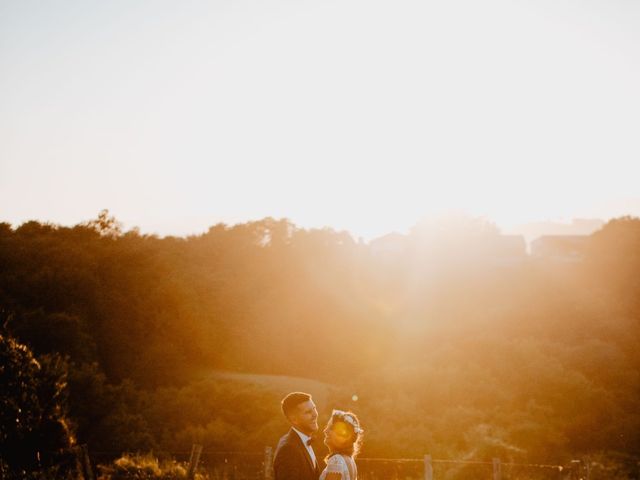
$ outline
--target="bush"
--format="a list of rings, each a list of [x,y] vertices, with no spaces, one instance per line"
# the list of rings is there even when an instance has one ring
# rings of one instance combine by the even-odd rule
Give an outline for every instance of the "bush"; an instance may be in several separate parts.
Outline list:
[[[140,480],[153,479],[164,480],[187,479],[187,467],[173,460],[166,460],[161,462],[151,454],[137,454],[133,455],[125,454],[109,465],[99,465],[100,473],[99,480]],[[197,473],[195,477],[198,480],[204,480],[209,477]]]

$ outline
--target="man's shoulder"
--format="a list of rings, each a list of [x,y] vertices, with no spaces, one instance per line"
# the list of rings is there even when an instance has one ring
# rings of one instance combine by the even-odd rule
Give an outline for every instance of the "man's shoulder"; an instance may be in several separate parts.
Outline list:
[[[279,439],[276,449],[276,453],[283,450],[289,450],[295,446],[295,439],[294,435],[296,435],[294,431],[292,429],[288,432]]]
[[[278,472],[289,472],[293,471],[297,472],[302,469],[305,461],[301,453],[301,448],[296,443],[294,435],[297,435],[291,431],[280,438],[273,459],[273,465],[276,472],[276,479],[280,478]]]
[[[291,441],[295,439],[294,434],[295,436],[295,432],[292,428],[280,438],[278,443],[280,444],[293,442]]]

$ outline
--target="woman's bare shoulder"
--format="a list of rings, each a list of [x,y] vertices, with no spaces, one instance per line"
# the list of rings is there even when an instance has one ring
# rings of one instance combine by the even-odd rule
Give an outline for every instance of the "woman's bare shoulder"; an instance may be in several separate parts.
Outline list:
[[[340,454],[334,454],[329,457],[327,461],[327,465],[331,464],[332,465],[345,465],[346,463],[346,459],[344,455]]]

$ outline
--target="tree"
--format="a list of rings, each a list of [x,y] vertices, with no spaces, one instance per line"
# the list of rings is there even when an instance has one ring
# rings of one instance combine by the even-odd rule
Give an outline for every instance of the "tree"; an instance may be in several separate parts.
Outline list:
[[[30,350],[10,337],[0,333],[0,466],[2,478],[27,478],[40,472],[54,474],[58,478],[65,478],[71,471],[72,465],[71,448],[75,442],[66,415],[66,363],[58,356],[44,356],[37,360]]]
[[[85,225],[93,229],[102,236],[106,237],[115,238],[122,235],[122,223],[118,221],[114,216],[110,216],[108,209],[102,209],[99,213],[97,218],[86,222]]]

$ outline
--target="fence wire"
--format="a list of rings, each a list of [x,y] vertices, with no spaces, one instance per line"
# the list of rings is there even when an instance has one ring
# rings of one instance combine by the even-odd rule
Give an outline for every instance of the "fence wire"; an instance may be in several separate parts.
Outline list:
[[[432,474],[429,480],[587,480],[588,475],[576,474],[575,465],[566,466],[546,464],[499,462],[497,472],[495,462],[490,461],[430,459]],[[273,480],[271,465],[265,465],[265,452],[229,451],[203,451],[201,455],[198,470],[207,474],[210,480]],[[428,478],[425,474],[425,458],[367,458],[357,458],[358,480],[424,480]],[[151,454],[160,459],[170,459],[187,463],[191,452],[186,450],[174,452],[157,451]],[[121,454],[114,452],[89,452],[92,460],[95,464],[105,464],[111,462]]]

